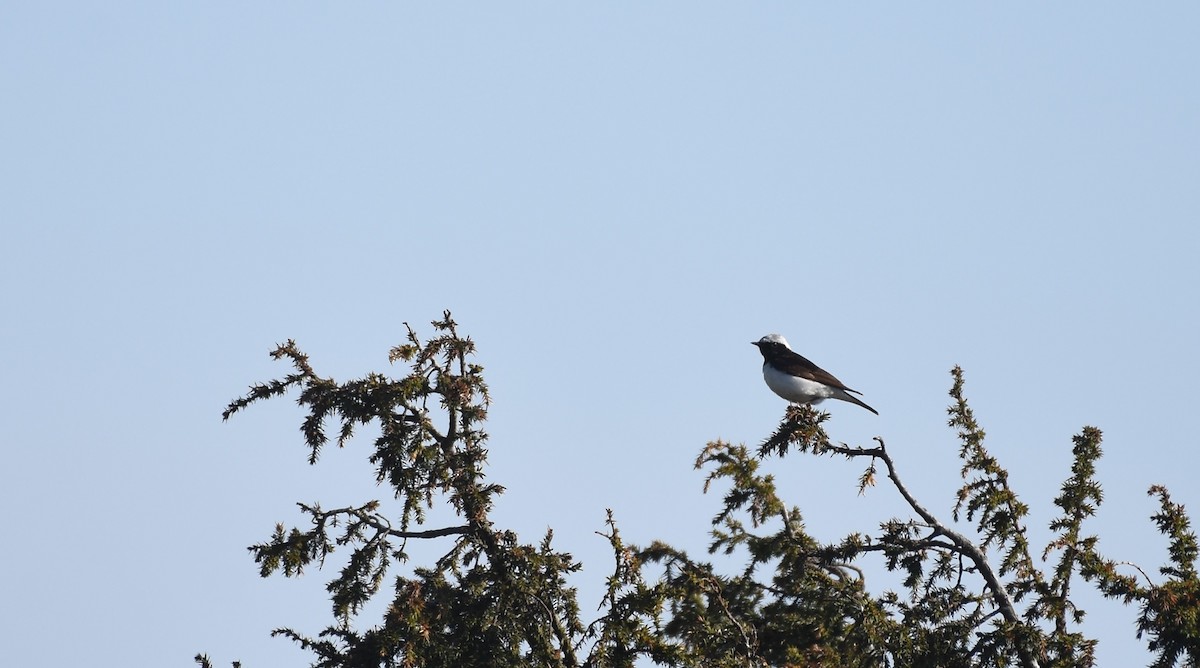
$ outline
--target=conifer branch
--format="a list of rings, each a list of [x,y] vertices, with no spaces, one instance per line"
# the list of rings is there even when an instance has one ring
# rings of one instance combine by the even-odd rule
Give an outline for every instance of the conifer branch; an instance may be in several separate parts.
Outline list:
[[[377,513],[368,512],[377,507],[377,502],[372,502],[360,507],[348,507],[329,510],[324,510],[301,503],[296,504],[314,517],[314,521],[323,524],[330,518],[340,515],[346,515],[354,517],[364,524],[394,538],[407,539],[411,538],[420,539],[436,538],[451,535],[460,535],[470,533],[471,525],[460,525],[420,531],[411,531],[394,529],[384,516]]]

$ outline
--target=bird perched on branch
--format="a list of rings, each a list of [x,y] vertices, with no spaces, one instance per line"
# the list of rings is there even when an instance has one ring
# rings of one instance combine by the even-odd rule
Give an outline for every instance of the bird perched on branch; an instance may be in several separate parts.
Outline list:
[[[860,393],[847,387],[834,376],[792,350],[783,336],[778,334],[770,334],[751,344],[758,347],[764,359],[763,373],[767,386],[780,397],[797,404],[817,404],[828,398],[838,399],[856,404],[878,415],[878,411],[852,395]]]

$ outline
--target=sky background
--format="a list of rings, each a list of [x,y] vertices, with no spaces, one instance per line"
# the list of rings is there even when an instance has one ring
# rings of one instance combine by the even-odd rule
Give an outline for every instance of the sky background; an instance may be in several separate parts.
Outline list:
[[[951,366],[963,365],[974,411],[1027,503],[1035,546],[1045,545],[1053,498],[1069,472],[1071,436],[1094,424],[1106,437],[1099,473],[1107,500],[1091,524],[1107,554],[1155,572],[1166,556],[1146,488],[1162,483],[1194,511],[1200,279],[1200,6],[1193,3],[1028,3],[967,7],[904,3],[155,3],[8,2],[0,10],[0,405],[5,429],[0,497],[7,518],[0,577],[0,666],[189,665],[197,651],[248,666],[307,665],[311,657],[268,631],[283,625],[314,634],[328,622],[327,573],[261,580],[245,546],[267,539],[276,521],[298,521],[297,500],[339,506],[389,495],[372,482],[364,440],[308,466],[295,404],[276,400],[221,423],[221,409],[250,385],[288,372],[266,353],[293,337],[322,373],[342,380],[388,369],[387,349],[403,340],[405,320],[425,336],[445,308],[475,340],[492,390],[490,479],[507,487],[493,518],[531,543],[553,526],[558,544],[585,562],[577,582],[585,614],[595,609],[611,560],[599,531],[610,507],[630,543],[665,539],[701,557],[719,495],[703,495],[694,457],[713,438],[757,444],[776,427],[785,405],[763,385],[755,339],[772,331],[859,391],[881,415],[833,401],[830,436],[855,445],[883,436],[912,492],[947,520],[959,480],[956,440],[945,424]],[[900,513],[899,496],[885,485],[857,496],[858,463],[796,456],[772,464],[785,499],[803,509],[810,532],[828,541]],[[1103,666],[1149,664],[1131,608],[1083,595]],[[873,588],[890,582],[879,562],[866,563]]]

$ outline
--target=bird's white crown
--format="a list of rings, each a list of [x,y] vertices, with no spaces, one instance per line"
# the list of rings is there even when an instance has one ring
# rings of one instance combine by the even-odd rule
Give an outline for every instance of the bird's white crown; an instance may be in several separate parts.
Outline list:
[[[780,343],[790,349],[790,346],[787,340],[780,334],[776,333],[772,333],[765,336],[760,339],[760,342],[769,342]]]

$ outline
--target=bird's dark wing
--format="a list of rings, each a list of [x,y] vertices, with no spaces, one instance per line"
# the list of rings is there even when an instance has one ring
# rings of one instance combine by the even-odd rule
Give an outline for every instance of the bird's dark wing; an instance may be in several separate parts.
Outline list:
[[[785,349],[778,351],[778,356],[771,362],[775,367],[789,374],[807,379],[850,392],[854,392],[831,374],[819,367],[803,356],[790,350]]]

